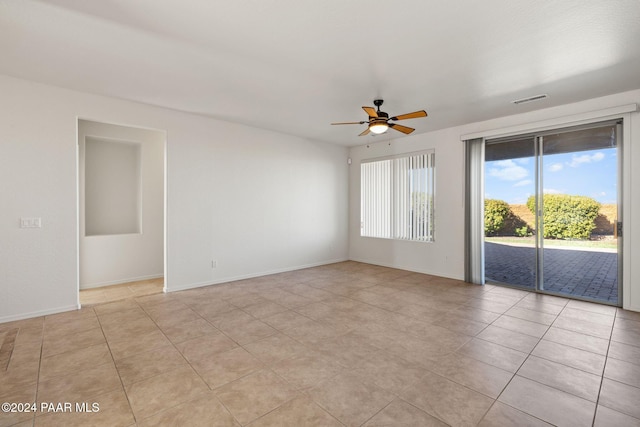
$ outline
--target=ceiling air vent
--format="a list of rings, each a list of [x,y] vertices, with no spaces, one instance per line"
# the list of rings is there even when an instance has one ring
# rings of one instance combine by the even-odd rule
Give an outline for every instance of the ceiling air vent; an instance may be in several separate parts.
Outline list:
[[[512,101],[511,102],[516,105],[541,100],[546,98],[549,96],[546,94],[539,94],[541,95],[536,95],[531,97],[519,99]]]

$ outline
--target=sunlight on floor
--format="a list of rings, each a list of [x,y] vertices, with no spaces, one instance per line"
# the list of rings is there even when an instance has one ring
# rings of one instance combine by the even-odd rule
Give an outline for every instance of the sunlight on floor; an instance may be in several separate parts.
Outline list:
[[[164,277],[160,278],[131,282],[121,284],[83,290],[80,290],[80,302],[82,306],[99,304],[121,300],[129,298],[162,293],[164,284]]]

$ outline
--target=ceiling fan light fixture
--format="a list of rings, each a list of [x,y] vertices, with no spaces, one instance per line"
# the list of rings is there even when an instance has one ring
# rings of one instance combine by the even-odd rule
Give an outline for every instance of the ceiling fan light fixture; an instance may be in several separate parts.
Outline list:
[[[369,127],[369,129],[372,133],[377,134],[381,134],[385,132],[386,132],[389,127],[387,123],[383,122],[381,123],[372,123]]]

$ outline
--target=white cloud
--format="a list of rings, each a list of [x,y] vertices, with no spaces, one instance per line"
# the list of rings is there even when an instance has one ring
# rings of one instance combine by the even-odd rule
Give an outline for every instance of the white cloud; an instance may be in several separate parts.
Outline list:
[[[488,172],[490,176],[503,180],[510,181],[517,181],[522,179],[528,176],[528,171],[523,167],[518,165],[512,160],[503,160],[494,162],[494,167],[490,168]]]
[[[571,162],[566,163],[571,167],[575,167],[574,168],[578,167],[582,164],[586,164],[603,160],[605,157],[604,153],[598,152],[591,155],[585,154],[579,156],[573,155]]]
[[[517,182],[512,186],[515,187],[519,187],[528,185],[532,183],[532,180],[528,179]]]
[[[563,169],[563,164],[561,163],[554,163],[549,166],[549,171],[551,172],[555,172],[559,171]]]

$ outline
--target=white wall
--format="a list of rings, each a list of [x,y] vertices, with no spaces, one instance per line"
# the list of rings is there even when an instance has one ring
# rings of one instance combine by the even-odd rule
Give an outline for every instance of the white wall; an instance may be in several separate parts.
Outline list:
[[[346,148],[189,114],[52,87],[0,75],[0,204],[0,322],[77,308],[78,282],[76,144],[76,117],[98,121],[167,131],[167,242],[168,260],[166,282],[169,291],[347,259],[348,165]],[[42,217],[42,229],[19,229],[19,217]],[[215,257],[219,268],[211,269],[211,262]]]
[[[540,129],[548,126],[555,127],[608,117],[609,109],[626,104],[640,103],[640,90],[637,90],[576,103],[437,131],[390,140],[378,137],[368,146],[353,147],[350,152],[353,162],[350,168],[350,259],[459,279],[464,279],[464,161],[462,136],[469,134],[481,135],[486,134],[496,135]],[[359,163],[363,159],[417,151],[434,147],[436,155],[436,241],[432,243],[408,242],[360,237],[360,174]],[[640,112],[613,115],[625,117],[623,185],[623,208],[625,235],[623,242],[623,307],[640,312],[640,264],[631,262],[640,254],[640,171],[632,166],[640,164]]]
[[[161,131],[121,126],[85,120],[78,120],[79,167],[79,211],[80,289],[161,277],[164,273],[164,202],[165,132]],[[139,161],[129,169],[116,163],[130,160],[117,157],[118,152],[113,153],[106,149],[99,151],[92,167],[108,169],[98,176],[110,178],[100,180],[94,188],[86,187],[86,178],[85,160],[87,152],[85,145],[87,138],[104,148],[113,144],[138,147]],[[104,223],[103,229],[110,230],[115,226],[117,230],[135,229],[131,232],[90,235],[85,218],[92,214],[99,225]],[[106,197],[110,193],[114,197]]]

